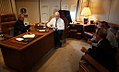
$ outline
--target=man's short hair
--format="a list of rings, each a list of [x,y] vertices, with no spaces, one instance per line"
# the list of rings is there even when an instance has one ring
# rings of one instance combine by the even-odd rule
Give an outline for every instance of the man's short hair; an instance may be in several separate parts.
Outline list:
[[[100,37],[104,39],[105,37],[106,39],[107,34],[107,30],[104,28],[98,28],[96,32],[96,34],[100,36]]]
[[[23,17],[25,16],[23,14],[19,14],[18,17],[19,20],[22,16]]]
[[[59,12],[55,12],[54,15],[56,16],[60,16],[60,13]]]
[[[104,21],[99,22],[101,23],[101,27],[104,28],[108,28],[109,27],[108,22]]]

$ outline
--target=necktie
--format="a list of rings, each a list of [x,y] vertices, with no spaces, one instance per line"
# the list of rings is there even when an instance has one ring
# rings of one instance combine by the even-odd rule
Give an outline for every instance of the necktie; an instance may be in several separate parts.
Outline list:
[[[55,27],[57,27],[57,22],[58,18],[57,20],[56,18]]]

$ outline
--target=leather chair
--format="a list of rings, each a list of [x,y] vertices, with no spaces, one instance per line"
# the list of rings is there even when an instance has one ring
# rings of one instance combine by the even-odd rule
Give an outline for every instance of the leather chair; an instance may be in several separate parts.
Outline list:
[[[64,21],[65,25],[65,27],[62,37],[63,42],[66,42],[66,39],[69,35],[69,23],[72,22],[71,19],[70,12],[67,10],[59,10],[60,16]]]
[[[109,72],[106,68],[99,63],[89,55],[87,54],[83,56],[83,60],[86,60],[84,61],[80,61],[79,64],[79,72]]]
[[[13,34],[14,26],[16,22],[16,18],[15,14],[4,14],[6,15],[1,15],[0,18],[1,18],[0,21],[1,21],[0,23],[1,29],[2,34],[3,33],[5,38],[9,38],[13,37]]]

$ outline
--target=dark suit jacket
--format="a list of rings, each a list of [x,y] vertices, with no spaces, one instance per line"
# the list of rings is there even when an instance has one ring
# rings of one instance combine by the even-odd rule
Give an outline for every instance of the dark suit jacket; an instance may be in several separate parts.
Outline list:
[[[116,65],[115,60],[113,49],[110,44],[108,40],[106,39],[104,39],[98,43],[97,47],[95,47],[89,48],[87,53],[93,57],[95,59],[106,68],[111,72],[114,72],[115,68]]]
[[[16,36],[25,32],[30,28],[30,25],[26,26],[25,27],[24,22],[18,19],[18,20],[15,25],[14,28],[14,36]]]

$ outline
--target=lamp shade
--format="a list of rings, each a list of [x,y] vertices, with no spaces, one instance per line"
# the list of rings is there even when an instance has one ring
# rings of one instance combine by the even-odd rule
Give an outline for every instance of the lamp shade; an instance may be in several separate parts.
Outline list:
[[[89,7],[84,7],[81,13],[82,16],[87,16],[91,15],[91,12]]]

